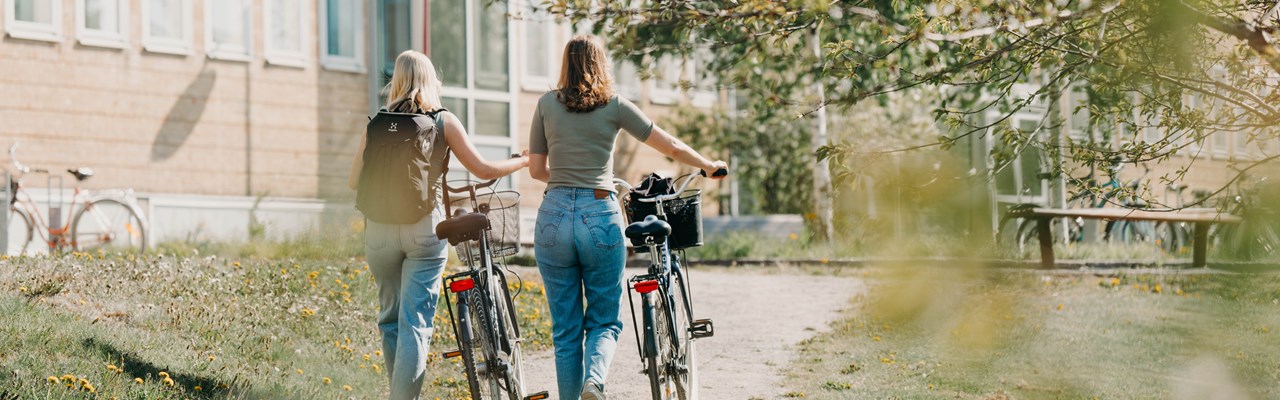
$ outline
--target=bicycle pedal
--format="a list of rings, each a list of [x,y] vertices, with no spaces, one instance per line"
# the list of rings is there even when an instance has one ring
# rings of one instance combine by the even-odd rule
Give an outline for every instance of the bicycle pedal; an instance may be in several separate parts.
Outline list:
[[[540,400],[549,399],[549,393],[546,391],[541,391],[524,397],[524,400]]]
[[[448,351],[443,353],[443,357],[446,359],[455,358],[455,357],[459,357],[463,354],[460,350],[457,350],[453,351]]]
[[[692,322],[688,330],[692,337],[693,338],[702,338],[714,336],[714,326],[712,320],[708,319],[700,319]]]

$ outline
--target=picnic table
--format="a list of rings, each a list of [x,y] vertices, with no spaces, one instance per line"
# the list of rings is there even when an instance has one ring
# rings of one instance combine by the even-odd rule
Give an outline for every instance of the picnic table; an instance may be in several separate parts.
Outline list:
[[[1193,267],[1205,267],[1206,261],[1208,228],[1211,223],[1240,223],[1241,217],[1211,209],[1190,209],[1175,211],[1150,211],[1119,208],[1094,208],[1072,209],[1038,208],[1022,208],[1009,211],[1009,217],[1034,219],[1038,220],[1038,238],[1040,242],[1041,262],[1043,268],[1052,268],[1055,264],[1050,218],[1077,218],[1111,220],[1158,221],[1173,222],[1185,222],[1194,224],[1193,246]]]

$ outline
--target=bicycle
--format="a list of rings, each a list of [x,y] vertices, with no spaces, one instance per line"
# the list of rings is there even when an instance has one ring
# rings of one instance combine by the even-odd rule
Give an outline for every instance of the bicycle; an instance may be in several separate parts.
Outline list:
[[[458,344],[458,350],[445,352],[444,358],[462,357],[471,396],[473,400],[537,400],[549,398],[546,391],[525,395],[521,348],[522,340],[514,305],[505,270],[494,258],[513,255],[518,251],[519,219],[518,215],[519,193],[514,191],[492,191],[477,196],[478,190],[491,188],[498,180],[456,187],[444,185],[448,193],[467,193],[467,198],[456,201],[469,205],[474,213],[462,208],[452,211],[454,201],[445,201],[446,214],[453,217],[439,223],[436,228],[437,235],[456,247],[460,258],[466,262],[468,270],[444,278],[444,284],[456,298],[457,313],[447,293],[444,297]]]
[[[50,253],[69,249],[77,251],[104,250],[145,251],[147,244],[147,227],[140,208],[131,189],[93,192],[79,188],[79,184],[94,175],[92,168],[82,167],[67,170],[76,180],[69,207],[71,217],[66,224],[62,222],[63,186],[62,176],[43,168],[33,168],[23,165],[17,158],[18,143],[14,143],[9,150],[10,159],[17,173],[10,183],[11,194],[7,254],[26,255],[37,231]],[[29,173],[44,174],[48,176],[48,216],[44,214],[22,184],[22,178]]]
[[[1262,260],[1271,258],[1280,252],[1280,230],[1276,229],[1277,214],[1263,198],[1275,198],[1274,187],[1266,187],[1266,176],[1252,181],[1246,186],[1243,178],[1236,185],[1236,194],[1220,199],[1218,203],[1218,210],[1241,217],[1242,221],[1238,224],[1216,224],[1210,228],[1208,234],[1211,246],[1228,257],[1245,260]]]
[[[691,174],[677,179],[685,181],[674,193],[645,197],[635,197],[631,185],[617,178],[614,183],[627,189],[626,214],[630,223],[624,232],[639,252],[648,252],[651,261],[646,273],[633,276],[628,280],[628,302],[636,335],[640,358],[646,366],[642,373],[648,374],[653,400],[677,399],[686,400],[697,398],[697,377],[695,363],[694,340],[714,336],[714,325],[711,319],[694,319],[688,278],[680,263],[683,256],[674,255],[672,251],[701,245],[700,191],[685,192],[695,175]],[[640,295],[643,337],[636,320],[636,310],[632,292]],[[728,171],[722,168],[712,174],[716,177],[727,175]],[[698,175],[706,176],[701,170]]]

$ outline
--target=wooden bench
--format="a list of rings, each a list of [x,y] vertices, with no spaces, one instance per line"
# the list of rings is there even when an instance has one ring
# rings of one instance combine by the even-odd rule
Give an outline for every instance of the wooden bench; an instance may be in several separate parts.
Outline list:
[[[1050,219],[1057,218],[1085,218],[1090,219],[1183,222],[1194,223],[1193,250],[1193,267],[1204,267],[1206,263],[1207,243],[1207,235],[1210,223],[1240,223],[1241,217],[1208,209],[1201,209],[1163,212],[1113,208],[1060,209],[1047,208],[1025,208],[1009,211],[1009,217],[1034,219],[1038,220],[1038,236],[1040,243],[1042,268],[1052,268],[1055,264]]]

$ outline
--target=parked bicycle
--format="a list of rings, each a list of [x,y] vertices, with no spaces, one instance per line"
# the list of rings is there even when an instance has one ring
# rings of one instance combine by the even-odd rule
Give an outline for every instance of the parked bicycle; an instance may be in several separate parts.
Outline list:
[[[36,250],[30,246],[37,234],[49,252],[72,250],[80,251],[99,250],[141,252],[147,248],[147,225],[132,189],[92,191],[79,188],[79,184],[93,176],[93,169],[82,167],[66,170],[77,180],[69,204],[70,218],[63,223],[63,177],[45,168],[33,168],[23,165],[17,158],[19,143],[14,143],[8,151],[15,172],[10,185],[11,192],[7,255],[25,255]],[[43,174],[48,176],[47,213],[35,202],[22,184],[22,179],[28,173]]]
[[[624,204],[629,224],[624,233],[639,252],[648,253],[651,261],[646,273],[633,276],[628,281],[628,291],[640,295],[641,326],[636,323],[636,307],[630,292],[627,297],[632,316],[632,329],[643,329],[636,332],[640,358],[645,365],[644,373],[648,374],[653,400],[679,399],[683,400],[696,399],[698,389],[695,362],[694,340],[714,336],[714,327],[711,319],[694,319],[688,276],[682,264],[683,252],[677,256],[673,251],[702,245],[700,191],[685,191],[695,176],[691,174],[674,180],[684,182],[673,193],[639,197],[625,180],[615,179],[614,184],[628,189]],[[726,168],[712,173],[716,177],[728,175]]]
[[[448,193],[466,193],[466,198],[446,202],[446,214],[453,217],[439,223],[436,228],[437,235],[457,247],[459,257],[466,263],[468,270],[443,278],[445,285],[456,298],[456,313],[448,293],[444,296],[458,345],[458,350],[445,352],[445,358],[462,357],[472,400],[537,400],[549,397],[545,391],[526,396],[521,349],[522,338],[507,275],[520,277],[504,269],[496,258],[514,255],[518,251],[519,219],[519,193],[514,191],[495,191],[491,189],[497,180],[456,187],[445,184]],[[480,189],[487,193],[476,194]]]
[[[1214,224],[1208,232],[1210,246],[1220,253],[1230,258],[1249,260],[1259,260],[1271,258],[1280,253],[1280,229],[1277,229],[1278,216],[1267,200],[1280,198],[1274,192],[1276,188],[1267,186],[1266,177],[1261,177],[1246,184],[1243,178],[1238,181],[1234,193],[1219,200],[1218,210],[1243,218],[1239,224]]]
[[[1098,183],[1093,172],[1082,178],[1069,178],[1067,182],[1075,187],[1075,194],[1066,200],[1066,204],[1068,209],[1095,208],[1103,208],[1115,204],[1134,209],[1146,208],[1148,204],[1137,194],[1141,187],[1142,182],[1151,170],[1145,165],[1143,174],[1122,184],[1118,177],[1122,164],[1110,169],[1108,182]],[[1120,220],[1107,222],[1103,228],[1103,241],[1126,243],[1149,242],[1157,239],[1157,226],[1149,221],[1134,221]],[[1009,218],[1010,213],[1006,212],[999,222],[998,240],[1012,231],[1012,239],[1020,255],[1039,248],[1038,219]],[[1066,222],[1066,235],[1063,239],[1069,242],[1082,242],[1085,238],[1085,231],[1090,227],[1084,218],[1054,218],[1049,221],[1053,229],[1059,229],[1060,224]],[[1027,208],[1044,207],[1040,204],[1026,203],[1011,206],[1011,211]]]

